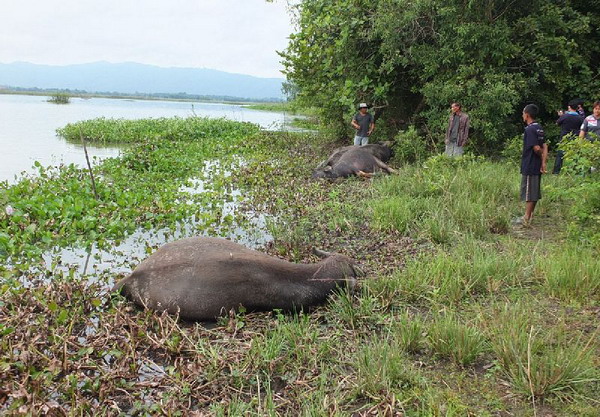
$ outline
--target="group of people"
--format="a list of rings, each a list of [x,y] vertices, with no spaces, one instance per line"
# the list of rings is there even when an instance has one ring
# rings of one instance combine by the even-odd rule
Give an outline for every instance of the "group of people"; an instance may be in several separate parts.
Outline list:
[[[541,198],[541,175],[546,173],[546,164],[548,152],[548,144],[546,143],[544,130],[536,120],[539,110],[534,104],[528,104],[523,110],[523,120],[526,124],[523,140],[523,145],[521,163],[521,172],[522,176],[521,187],[521,200],[526,202],[525,215],[516,219],[515,224],[526,226],[530,224],[536,204]],[[560,140],[569,135],[593,141],[600,137],[600,101],[594,102],[592,114],[586,117],[582,100],[574,100],[569,102],[567,111],[557,111],[559,117],[556,122],[560,129]],[[558,149],[553,173],[558,174],[562,167],[564,153]]]
[[[539,113],[539,108],[532,103],[523,108],[522,117],[526,125],[523,138],[523,144],[521,160],[521,199],[526,205],[524,215],[515,220],[514,224],[526,226],[530,224],[536,204],[541,198],[541,175],[546,173],[548,146],[542,126],[536,121]],[[572,135],[589,140],[594,140],[600,137],[600,101],[594,102],[592,114],[586,117],[582,100],[572,100],[568,105],[567,111],[558,111],[559,118],[556,122],[560,127],[560,139],[568,135]],[[467,113],[463,112],[461,104],[453,101],[445,137],[445,154],[452,157],[462,155],[469,136],[469,117]],[[368,140],[375,127],[374,117],[368,111],[368,104],[360,103],[358,112],[353,118],[350,125],[357,130],[354,140],[354,146],[363,146],[368,144]],[[558,149],[553,173],[558,175],[562,166],[564,153]]]
[[[467,113],[463,112],[461,104],[454,101],[451,105],[451,113],[445,139],[446,147],[445,153],[450,156],[458,156],[463,155],[464,147],[468,141],[469,129],[469,117]],[[351,126],[357,131],[354,138],[354,146],[363,146],[368,144],[369,138],[375,127],[375,123],[373,115],[368,112],[368,107],[367,103],[360,103],[358,107],[358,111],[354,116],[351,122]]]

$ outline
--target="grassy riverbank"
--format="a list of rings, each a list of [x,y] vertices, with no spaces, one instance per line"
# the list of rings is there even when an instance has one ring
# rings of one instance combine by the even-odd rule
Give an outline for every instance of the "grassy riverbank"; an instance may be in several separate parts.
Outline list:
[[[481,416],[518,415],[595,416],[600,403],[600,336],[597,329],[600,310],[600,263],[597,249],[581,231],[571,210],[575,205],[569,190],[576,189],[582,178],[547,176],[544,185],[545,194],[531,229],[512,229],[509,220],[523,210],[518,201],[518,168],[512,164],[467,157],[457,161],[435,156],[422,165],[404,165],[396,176],[367,181],[350,179],[333,183],[310,181],[311,168],[334,148],[323,136],[260,132],[252,125],[207,121],[205,136],[196,124],[163,130],[153,126],[153,135],[130,136],[135,144],[121,159],[109,160],[97,166],[99,200],[95,200],[85,171],[70,167],[54,170],[40,169],[40,175],[0,189],[0,206],[14,205],[14,215],[0,214],[0,257],[11,256],[12,266],[1,267],[0,338],[0,409],[10,414],[62,413],[189,415],[191,409],[214,415],[341,415]],[[106,284],[117,277],[107,273],[92,278],[51,265],[40,266],[43,275],[26,272],[47,247],[100,242],[109,247],[137,227],[174,229],[189,216],[202,217],[190,233],[220,234],[227,227],[251,227],[246,220],[222,217],[223,201],[236,188],[245,196],[239,206],[247,212],[269,214],[268,230],[274,239],[262,249],[273,255],[298,262],[314,261],[312,246],[340,252],[358,259],[367,274],[356,294],[338,293],[328,305],[301,314],[257,313],[229,316],[210,328],[139,310],[119,297],[109,297]],[[181,190],[209,160],[221,161],[204,179],[206,189],[187,196]]]

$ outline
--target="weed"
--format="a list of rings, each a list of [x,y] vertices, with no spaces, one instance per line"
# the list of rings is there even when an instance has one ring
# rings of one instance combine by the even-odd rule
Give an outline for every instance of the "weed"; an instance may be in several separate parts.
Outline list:
[[[570,396],[580,388],[597,379],[592,360],[593,354],[590,344],[595,336],[594,333],[586,344],[578,340],[573,340],[560,328],[542,331],[531,323],[535,320],[530,311],[521,304],[506,306],[496,313],[490,333],[491,347],[498,360],[501,370],[516,391],[536,401],[552,395],[563,396]]]
[[[428,334],[428,339],[432,349],[439,356],[450,359],[457,364],[463,366],[468,366],[475,362],[487,349],[487,343],[484,337],[475,327],[461,323],[454,314],[448,313],[440,316],[434,317],[433,321],[429,327]]]

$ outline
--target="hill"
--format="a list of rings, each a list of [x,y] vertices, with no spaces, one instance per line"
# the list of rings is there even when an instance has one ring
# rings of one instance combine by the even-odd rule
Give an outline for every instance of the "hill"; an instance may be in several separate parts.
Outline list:
[[[6,64],[0,63],[0,85],[9,87],[83,90],[89,92],[110,92],[130,94],[150,94],[154,93],[175,94],[185,93],[191,95],[218,96],[226,96],[255,99],[279,99],[283,97],[281,90],[283,78],[262,78],[241,74],[236,74],[204,68],[167,68],[135,63],[114,63],[102,62],[62,66],[41,65],[21,62]]]

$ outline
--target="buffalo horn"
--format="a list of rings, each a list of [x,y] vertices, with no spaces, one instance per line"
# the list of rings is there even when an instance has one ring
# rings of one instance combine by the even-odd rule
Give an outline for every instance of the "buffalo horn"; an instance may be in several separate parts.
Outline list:
[[[313,253],[321,258],[325,258],[331,256],[331,253],[326,251],[315,248],[313,248]]]

